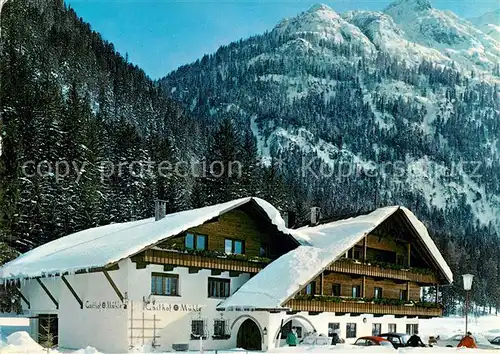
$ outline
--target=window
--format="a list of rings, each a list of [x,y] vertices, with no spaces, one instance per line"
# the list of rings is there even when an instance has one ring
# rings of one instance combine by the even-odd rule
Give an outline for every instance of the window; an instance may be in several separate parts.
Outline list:
[[[151,282],[151,294],[155,295],[170,296],[179,296],[179,279],[177,274],[152,273]]]
[[[406,327],[406,332],[408,335],[412,335],[417,332],[418,332],[418,324],[407,324]]]
[[[225,253],[230,254],[244,254],[244,242],[240,240],[225,239]]]
[[[352,297],[355,298],[361,297],[361,286],[359,285],[355,286],[353,286],[352,289]]]
[[[226,298],[230,296],[230,280],[228,279],[212,278],[208,278],[208,297],[211,298]]]
[[[333,337],[333,333],[335,333],[335,331],[340,329],[340,323],[328,323],[328,335],[329,337]]]
[[[393,333],[397,333],[397,325],[395,324],[389,324],[388,327],[388,332]]]
[[[201,319],[196,319],[191,321],[191,339],[198,339],[201,337],[206,340],[205,321]]]
[[[314,295],[315,293],[315,282],[312,282],[308,284],[305,289],[305,294],[308,295]]]
[[[341,296],[341,284],[336,283],[332,285],[332,296]]]
[[[351,249],[348,252],[348,258],[358,259],[359,260],[363,258],[363,250],[359,248],[356,247]]]
[[[206,248],[206,236],[202,235],[196,235],[196,249],[203,250],[207,249]]]
[[[407,301],[408,299],[408,291],[406,290],[400,290],[400,300]]]
[[[374,298],[377,299],[382,299],[382,288],[380,287],[375,287],[374,290]]]
[[[358,339],[357,339],[355,343],[354,344],[354,345],[359,346],[366,346],[367,340],[362,338]]]
[[[381,324],[379,323],[373,323],[372,326],[372,336],[379,336],[381,333]]]
[[[262,257],[268,257],[268,247],[263,245],[261,245],[259,251],[259,256]]]
[[[231,336],[226,332],[228,328],[226,320],[220,319],[215,319],[214,322],[214,327],[213,338],[216,339],[227,339]]]
[[[355,338],[357,337],[356,332],[356,323],[347,323],[346,326],[346,338]]]
[[[294,326],[291,328],[296,330],[297,338],[302,338],[302,327],[298,326]]]
[[[206,248],[206,236],[204,235],[195,234],[191,233],[186,233],[185,240],[185,247],[189,249],[205,250]]]
[[[405,256],[403,255],[397,255],[396,258],[396,263],[399,265],[406,265],[405,258]]]
[[[401,344],[403,344],[400,338],[396,336],[391,336],[387,338],[391,341],[391,342],[397,346]]]

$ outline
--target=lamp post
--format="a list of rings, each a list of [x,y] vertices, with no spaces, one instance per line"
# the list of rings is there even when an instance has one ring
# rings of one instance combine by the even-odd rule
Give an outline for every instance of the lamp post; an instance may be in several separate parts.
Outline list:
[[[465,334],[467,334],[468,330],[468,317],[469,297],[469,293],[472,287],[472,284],[474,275],[470,274],[465,274],[461,276],[463,277],[463,283],[464,289],[466,293],[465,312]]]

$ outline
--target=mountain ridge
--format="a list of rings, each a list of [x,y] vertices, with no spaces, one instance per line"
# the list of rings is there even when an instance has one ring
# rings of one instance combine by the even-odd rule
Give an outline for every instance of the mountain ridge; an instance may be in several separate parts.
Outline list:
[[[312,6],[307,10],[294,17],[285,19],[279,22],[272,30],[279,33],[286,34],[314,33],[321,38],[338,42],[350,42],[354,45],[363,47],[367,53],[374,52],[374,48],[388,50],[405,57],[410,63],[424,59],[440,63],[447,66],[453,65],[467,74],[472,70],[485,75],[497,68],[500,61],[500,40],[491,35],[498,27],[485,26],[481,27],[488,29],[488,33],[483,33],[480,28],[475,28],[470,22],[460,18],[452,12],[435,9],[428,0],[396,0],[390,4],[382,11],[355,10],[339,14],[326,4],[317,4]],[[370,34],[363,31],[364,24],[360,18],[362,14],[376,22],[385,22],[385,31],[379,30],[378,39],[387,36],[395,42],[389,45],[383,38],[374,42],[370,40]],[[491,77],[492,80],[498,81],[498,78]],[[372,39],[374,29],[371,28]]]
[[[390,174],[378,176],[384,187],[380,198],[392,202],[397,198],[392,191],[398,183],[422,200],[428,210],[435,208],[440,210],[465,208],[474,220],[486,226],[492,223],[497,233],[500,229],[500,199],[494,190],[498,190],[499,184],[493,181],[493,191],[484,176],[480,182],[474,180],[472,171],[459,167],[450,181],[443,175],[433,175],[427,169],[450,171],[458,156],[463,160],[492,153],[493,165],[480,167],[489,175],[498,171],[498,141],[494,137],[498,129],[498,101],[493,83],[498,81],[498,74],[492,66],[475,65],[472,71],[468,70],[469,59],[458,51],[452,59],[443,47],[423,45],[423,39],[414,43],[408,33],[414,27],[402,26],[401,7],[406,11],[416,6],[426,21],[431,21],[433,34],[436,19],[445,29],[457,24],[457,31],[463,31],[465,20],[433,8],[428,1],[402,0],[389,5],[384,12],[352,11],[340,15],[326,5],[315,5],[295,17],[282,21],[268,33],[222,47],[215,53],[170,74],[159,82],[169,92],[174,91],[172,97],[182,103],[201,119],[212,121],[230,113],[243,129],[251,129],[258,143],[259,151],[264,161],[269,164],[280,155],[296,161],[303,156],[315,157],[317,166],[330,166],[339,161],[358,164],[367,171],[370,164],[381,166],[386,155],[398,156],[406,164],[407,176],[393,184]],[[380,141],[369,143],[363,134],[369,134],[369,130],[360,126],[370,126]],[[409,146],[401,152],[394,151],[392,144],[409,144],[403,140],[414,141],[415,148]],[[475,144],[471,137],[454,130],[454,125],[466,127],[477,140]],[[478,116],[485,130],[483,137],[474,126]],[[193,88],[190,71],[197,72],[197,88]],[[480,31],[475,29],[463,35],[467,40]],[[425,170],[424,175],[414,175],[415,170]],[[417,37],[424,32],[416,30],[412,37]],[[466,147],[456,143],[461,140],[467,141]],[[400,15],[395,22],[390,12]],[[234,91],[233,86],[238,84],[239,92]],[[481,102],[472,97],[484,97]]]
[[[477,17],[468,19],[472,24],[487,34],[500,41],[500,9],[496,9],[498,10],[491,11]]]

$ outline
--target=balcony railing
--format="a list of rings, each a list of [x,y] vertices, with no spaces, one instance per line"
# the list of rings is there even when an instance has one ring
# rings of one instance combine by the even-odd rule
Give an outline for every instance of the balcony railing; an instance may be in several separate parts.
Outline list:
[[[381,304],[349,301],[343,302],[336,302],[320,300],[312,300],[292,299],[287,302],[286,307],[291,308],[292,311],[330,312],[341,313],[367,314],[390,315],[401,315],[427,317],[438,317],[442,316],[442,309],[437,307],[421,307],[414,305],[397,305]]]
[[[380,266],[354,262],[353,261],[339,260],[328,267],[327,270],[335,272],[368,276],[373,277],[388,278],[427,284],[434,284],[439,283],[435,274],[431,274],[419,273],[418,271],[410,269],[393,269]]]
[[[201,254],[193,254],[170,250],[163,250],[149,249],[132,258],[135,263],[150,264],[155,264],[171,266],[178,266],[191,268],[208,269],[224,271],[229,271],[249,273],[256,273],[263,269],[269,262],[265,262],[261,260],[257,261],[249,259],[236,259],[229,256],[225,257],[221,256],[209,256]]]

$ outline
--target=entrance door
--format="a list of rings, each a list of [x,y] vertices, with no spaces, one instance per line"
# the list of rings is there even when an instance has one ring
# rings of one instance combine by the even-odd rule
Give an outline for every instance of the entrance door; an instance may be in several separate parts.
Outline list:
[[[249,350],[262,350],[262,340],[261,333],[258,327],[254,321],[250,319],[246,319],[239,328],[237,336],[237,347]]]
[[[38,343],[45,347],[51,348],[58,345],[58,320],[57,315],[53,314],[38,314]]]

